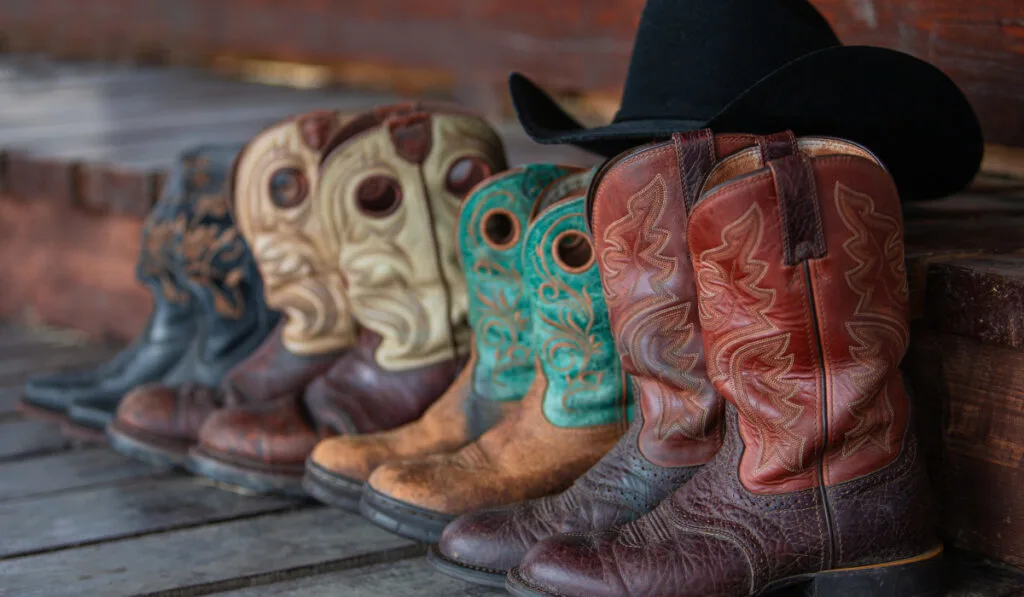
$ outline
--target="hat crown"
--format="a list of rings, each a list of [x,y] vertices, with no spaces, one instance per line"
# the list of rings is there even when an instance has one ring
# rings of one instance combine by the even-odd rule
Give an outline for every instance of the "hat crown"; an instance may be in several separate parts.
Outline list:
[[[621,107],[615,121],[667,118],[677,118],[681,113],[696,119],[712,117],[745,90],[784,65],[814,51],[841,44],[832,28],[821,14],[806,0],[648,0],[642,13],[630,62]]]

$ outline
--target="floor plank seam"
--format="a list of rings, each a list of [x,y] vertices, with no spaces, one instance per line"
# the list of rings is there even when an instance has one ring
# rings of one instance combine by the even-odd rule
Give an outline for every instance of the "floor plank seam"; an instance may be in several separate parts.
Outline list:
[[[97,545],[131,540],[152,535],[185,530],[202,527],[211,527],[222,524],[305,509],[318,506],[302,503],[297,504],[288,504],[256,512],[242,514],[228,517],[214,521],[204,520],[188,523],[174,524],[132,533],[127,533],[111,537],[105,537],[64,544],[56,546],[33,549],[0,556],[0,562],[14,561],[19,559],[48,554]]]
[[[197,597],[247,588],[270,585],[307,577],[331,573],[378,564],[394,562],[424,556],[427,547],[418,543],[407,546],[345,558],[338,560],[249,575],[207,583],[141,594],[135,597]]]
[[[170,471],[154,471],[153,473],[132,477],[107,481],[103,481],[59,489],[49,490],[6,498],[0,496],[0,503],[7,505],[16,504],[21,501],[29,501],[47,497],[54,497],[65,494],[123,485],[129,485],[137,482],[159,480],[179,475]]]
[[[68,451],[72,449],[71,442],[67,441],[61,447],[49,447],[7,456],[0,456],[0,465],[36,457],[46,456]]]

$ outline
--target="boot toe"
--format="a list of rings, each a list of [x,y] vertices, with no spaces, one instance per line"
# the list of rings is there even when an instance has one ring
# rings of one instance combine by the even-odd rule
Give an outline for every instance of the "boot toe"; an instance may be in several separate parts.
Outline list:
[[[305,420],[297,405],[276,403],[257,407],[253,406],[222,409],[211,414],[202,425],[199,432],[199,445],[206,452],[232,460],[239,460],[274,465],[290,465],[302,467],[307,457],[314,448],[318,440],[317,433]]]
[[[445,557],[458,563],[504,573],[518,564],[535,540],[530,533],[523,533],[516,520],[521,508],[512,506],[477,511],[464,515],[449,523],[442,534],[438,548]]]
[[[393,459],[393,452],[378,438],[370,436],[340,436],[325,439],[316,444],[310,457],[311,461],[325,470],[350,479],[365,481],[376,467]]]
[[[366,483],[372,490],[394,500],[423,509],[439,513],[456,515],[461,513],[459,496],[454,494],[454,490],[466,486],[457,479],[454,470],[452,475],[444,475],[444,455],[416,460],[390,462],[377,467],[370,475]]]
[[[173,388],[161,385],[151,384],[136,389],[127,394],[118,407],[116,413],[116,420],[119,424],[123,424],[138,430],[162,436],[172,435],[176,411],[176,393]]]
[[[515,573],[517,580],[532,588],[566,597],[612,597],[629,593],[615,567],[605,565],[607,558],[602,556],[607,552],[604,545],[610,536],[608,532],[586,534],[557,535],[538,543],[527,552]]]

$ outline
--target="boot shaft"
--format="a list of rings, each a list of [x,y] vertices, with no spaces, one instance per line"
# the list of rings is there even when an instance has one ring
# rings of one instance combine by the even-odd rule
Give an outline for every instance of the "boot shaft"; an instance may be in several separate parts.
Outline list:
[[[538,377],[534,384],[543,388],[542,409],[545,418],[556,427],[592,427],[627,423],[632,417],[631,390],[622,369],[611,332],[608,310],[602,291],[600,273],[595,261],[595,251],[586,229],[584,214],[586,196],[582,193],[557,200],[532,217],[523,245],[524,283],[531,300],[532,334]]]
[[[320,179],[319,168],[329,136],[351,118],[338,112],[317,111],[300,115],[269,127],[251,139],[236,159],[228,193],[237,225],[252,252],[263,280],[265,301],[271,308],[280,310],[286,319],[280,335],[283,346],[294,354],[311,356],[333,352],[352,346],[356,340],[356,328],[344,291],[344,281],[338,263],[336,246],[332,243],[324,222],[313,206]]]
[[[314,205],[330,248],[344,278],[352,312],[361,327],[380,338],[373,355],[377,364],[388,371],[411,370],[463,357],[469,352],[467,283],[459,262],[455,231],[461,202],[478,182],[506,167],[503,145],[494,130],[481,119],[453,108],[404,104],[383,108],[358,116],[334,135],[321,166],[321,183]]]
[[[185,168],[183,201],[176,217],[177,230],[180,237],[178,258],[182,272],[197,299],[203,327],[203,339],[198,356],[198,362],[214,365],[219,371],[246,356],[273,328],[278,318],[277,313],[269,309],[264,301],[262,280],[249,249],[234,223],[226,196],[231,165],[242,147],[227,145],[198,147],[183,153],[178,160]]]
[[[534,377],[534,356],[531,334],[530,300],[523,286],[522,247],[532,208],[542,192],[562,176],[576,169],[550,164],[537,164],[515,169],[492,177],[474,189],[461,208],[458,230],[458,247],[468,289],[469,318],[476,356],[473,362],[472,392],[481,398],[497,401],[517,401],[525,394]]]
[[[706,374],[693,271],[686,244],[688,211],[693,207],[702,183],[718,160],[745,147],[757,146],[756,138],[746,135],[714,135],[708,130],[676,135],[671,141],[652,144],[624,153],[607,163],[598,173],[588,195],[587,217],[594,241],[613,332],[624,370],[631,375],[643,418],[637,443],[645,458],[663,467],[681,467],[705,463],[715,455],[721,442],[722,401]],[[760,150],[769,153],[775,149],[767,143]]]
[[[762,493],[781,493],[844,482],[881,469],[899,455],[907,425],[909,406],[898,367],[907,346],[909,333],[901,215],[897,193],[889,174],[869,152],[851,143],[827,139],[801,139],[795,154],[767,161],[755,150],[746,150],[722,162],[709,176],[699,202],[691,214],[689,244],[696,271],[701,322],[707,354],[707,371],[721,394],[737,407],[745,449],[739,475],[746,488]]]

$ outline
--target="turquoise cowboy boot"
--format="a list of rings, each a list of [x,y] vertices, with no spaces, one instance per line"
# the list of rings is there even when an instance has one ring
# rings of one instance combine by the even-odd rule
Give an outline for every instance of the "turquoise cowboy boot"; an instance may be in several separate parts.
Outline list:
[[[514,415],[506,417],[476,440],[456,452],[382,465],[372,473],[364,490],[361,512],[373,521],[400,534],[428,542],[437,541],[445,523],[464,512],[516,502],[562,491],[610,449],[622,434],[630,417],[630,392],[618,360],[591,243],[585,229],[583,214],[586,174],[579,174],[574,184],[562,179],[563,191],[542,194],[535,206],[530,222],[522,236],[523,287],[530,304],[530,341],[534,362],[534,379]]]
[[[534,378],[533,355],[530,339],[529,300],[523,289],[521,248],[531,209],[542,192],[561,176],[574,170],[550,164],[515,169],[490,178],[476,187],[463,202],[458,221],[458,249],[469,292],[469,322],[474,333],[471,360],[450,387],[417,421],[387,432],[336,437],[321,441],[307,461],[304,486],[311,495],[324,502],[357,512],[364,482],[375,468],[386,462],[451,452],[472,441],[515,408]]]

